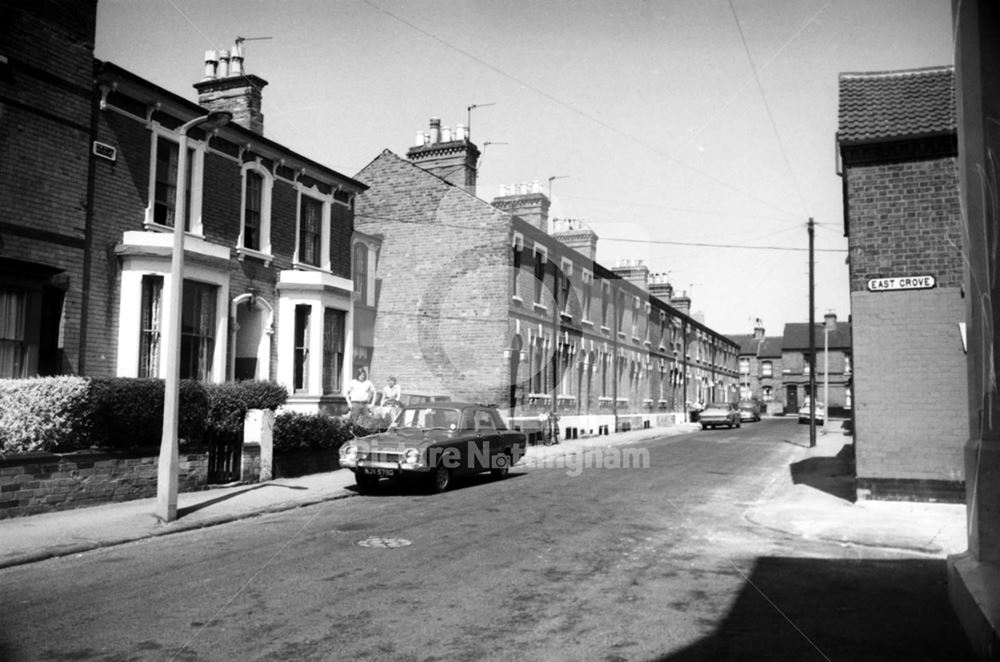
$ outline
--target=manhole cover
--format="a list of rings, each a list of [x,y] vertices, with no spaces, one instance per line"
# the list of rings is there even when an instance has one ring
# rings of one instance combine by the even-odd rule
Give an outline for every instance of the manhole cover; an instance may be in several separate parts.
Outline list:
[[[357,542],[358,546],[373,548],[396,548],[410,545],[411,541],[399,538],[370,537]]]

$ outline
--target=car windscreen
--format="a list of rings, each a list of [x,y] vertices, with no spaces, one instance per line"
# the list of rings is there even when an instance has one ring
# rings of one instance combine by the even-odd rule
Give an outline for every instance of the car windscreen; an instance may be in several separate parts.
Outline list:
[[[392,426],[397,428],[454,430],[458,428],[461,416],[460,410],[452,408],[436,407],[406,407],[399,414]]]

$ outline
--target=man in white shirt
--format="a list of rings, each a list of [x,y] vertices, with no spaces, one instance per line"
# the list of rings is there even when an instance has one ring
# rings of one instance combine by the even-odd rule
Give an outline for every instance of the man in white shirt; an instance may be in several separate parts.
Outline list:
[[[350,419],[353,423],[360,416],[368,411],[368,409],[374,402],[376,391],[374,386],[367,376],[367,371],[363,368],[359,368],[357,372],[356,378],[351,380],[348,385],[346,391],[346,396],[350,406]]]

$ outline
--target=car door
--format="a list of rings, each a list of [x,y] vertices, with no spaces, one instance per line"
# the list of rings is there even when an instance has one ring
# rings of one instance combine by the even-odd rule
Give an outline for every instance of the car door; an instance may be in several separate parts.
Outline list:
[[[501,452],[499,433],[490,410],[477,408],[475,414],[477,433],[476,442],[479,448],[478,458],[483,462],[482,466],[477,463],[476,470],[486,470],[492,468],[495,456]]]

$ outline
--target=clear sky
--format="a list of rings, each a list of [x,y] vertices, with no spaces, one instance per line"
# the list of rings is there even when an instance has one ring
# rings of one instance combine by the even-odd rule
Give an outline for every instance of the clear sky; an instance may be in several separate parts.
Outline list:
[[[467,121],[471,104],[471,136],[482,151],[478,196],[491,201],[500,185],[539,180],[546,191],[552,177],[552,217],[584,219],[599,236],[597,260],[608,267],[625,260],[643,260],[653,273],[667,273],[676,290],[687,290],[709,326],[722,333],[750,333],[755,318],[762,318],[769,335],[780,335],[784,323],[808,320],[807,218],[816,220],[816,315],[832,310],[843,320],[850,313],[841,195],[835,148],[839,73],[925,67],[954,63],[949,1],[939,0],[427,0],[99,0],[96,54],[190,100],[203,70],[204,50],[230,48],[237,36],[245,37],[245,70],[270,82],[263,92],[266,136],[351,177],[386,148],[402,156],[432,116],[451,127]]]

